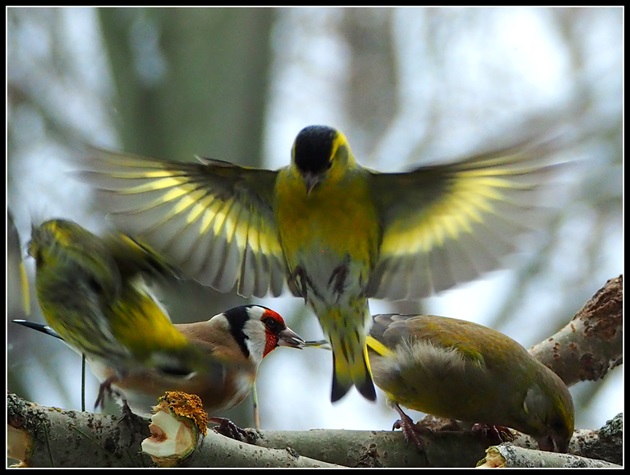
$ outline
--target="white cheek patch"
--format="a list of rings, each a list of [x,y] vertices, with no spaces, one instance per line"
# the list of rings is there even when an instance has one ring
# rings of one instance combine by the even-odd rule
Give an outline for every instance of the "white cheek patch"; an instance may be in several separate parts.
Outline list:
[[[248,307],[247,306],[246,311],[251,320],[260,320],[264,313],[265,313],[265,309],[259,306],[253,305]]]
[[[266,332],[264,324],[259,319],[250,319],[245,324],[243,330],[247,337],[245,340],[245,344],[250,353],[250,357],[257,367],[262,360],[266,344]]]

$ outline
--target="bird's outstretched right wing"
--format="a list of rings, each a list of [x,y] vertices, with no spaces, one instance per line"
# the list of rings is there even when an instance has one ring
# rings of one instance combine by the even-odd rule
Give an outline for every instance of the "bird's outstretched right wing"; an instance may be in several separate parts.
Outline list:
[[[238,283],[237,291],[240,295],[261,297],[271,292],[275,297],[282,292],[286,276],[285,263],[272,210],[273,191],[277,172],[238,166],[218,160],[200,159],[200,163],[181,163],[115,153],[98,149],[90,149],[82,162],[80,176],[98,190],[101,205],[121,230],[145,242],[166,256],[182,269],[184,275],[223,292],[228,292]]]

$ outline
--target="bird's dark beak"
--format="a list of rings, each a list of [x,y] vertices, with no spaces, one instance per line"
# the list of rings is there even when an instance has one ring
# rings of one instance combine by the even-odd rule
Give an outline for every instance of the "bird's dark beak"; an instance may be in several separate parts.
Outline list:
[[[555,451],[561,453],[567,453],[569,448],[569,444],[570,440],[565,439],[567,438],[559,437],[553,437],[553,440]]]
[[[322,175],[308,172],[303,173],[303,178],[305,183],[307,195],[309,195],[316,186],[320,183],[322,179]]]
[[[562,437],[549,435],[544,436],[537,439],[540,450],[552,452],[566,453],[568,450],[569,441]]]
[[[278,342],[278,346],[283,346],[296,348],[301,349],[305,346],[305,341],[296,333],[287,327],[285,330],[281,331],[278,335],[279,339]]]
[[[556,441],[555,451],[559,453],[567,453],[568,451],[568,444],[569,443]]]

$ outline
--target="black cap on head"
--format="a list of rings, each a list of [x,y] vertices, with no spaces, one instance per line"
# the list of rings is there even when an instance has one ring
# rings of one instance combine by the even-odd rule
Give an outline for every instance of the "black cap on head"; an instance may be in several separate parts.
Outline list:
[[[306,127],[300,131],[295,140],[294,149],[294,161],[299,170],[304,173],[317,174],[325,171],[331,167],[331,155],[333,143],[337,133],[332,127],[315,125]]]

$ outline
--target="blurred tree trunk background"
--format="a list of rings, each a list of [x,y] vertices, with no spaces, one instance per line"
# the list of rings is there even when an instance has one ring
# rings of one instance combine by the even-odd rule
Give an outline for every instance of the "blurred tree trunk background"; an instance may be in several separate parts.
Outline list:
[[[270,56],[270,38],[273,16],[273,9],[174,8],[132,9],[105,8],[97,10],[115,88],[111,106],[116,112],[113,119],[123,150],[143,155],[178,160],[190,160],[195,154],[237,162],[244,165],[262,167],[262,149]],[[235,294],[224,294],[190,283],[182,283],[167,291],[173,314],[186,315],[187,322],[206,319],[216,313],[209,313],[207,302],[212,302],[212,308],[226,309],[244,302]]]

